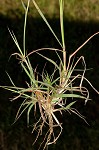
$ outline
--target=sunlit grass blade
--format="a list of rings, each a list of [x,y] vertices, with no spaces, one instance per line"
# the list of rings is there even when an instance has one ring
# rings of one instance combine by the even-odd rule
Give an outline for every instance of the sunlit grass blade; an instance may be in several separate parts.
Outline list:
[[[75,101],[72,102],[65,107],[59,108],[59,110],[70,110],[71,106],[72,106],[77,102]]]
[[[51,59],[37,52],[37,54],[41,56],[45,59],[50,62],[59,70],[60,70],[59,65],[58,67],[57,63],[54,63],[56,62]]]
[[[55,38],[58,42],[61,47],[62,47],[62,45],[58,38],[51,27],[44,15],[40,9],[35,1],[36,0],[32,0],[33,3],[40,15],[50,30],[54,36]]]
[[[79,99],[77,98],[82,99],[86,99],[86,97],[76,94],[54,94],[54,97],[51,102],[54,103],[58,102],[58,100],[59,102],[61,97],[61,99],[66,98],[66,99],[69,98],[73,98],[71,99],[75,98]]]
[[[86,97],[76,94],[56,94],[55,97],[64,98],[76,98],[85,99]]]
[[[66,71],[66,53],[65,44],[64,31],[64,27],[63,18],[64,4],[64,0],[59,0],[60,12],[60,19],[61,33],[62,40],[63,52],[63,61],[64,67],[63,68],[65,74]]]
[[[35,101],[33,102],[32,102],[28,109],[27,114],[27,126],[29,126],[30,118],[29,120],[30,116],[30,112],[34,105],[35,105],[36,101]]]
[[[7,72],[6,72],[9,79],[12,85],[15,87],[15,85],[10,76]]]
[[[27,65],[30,72],[30,74],[33,80],[37,80],[35,78],[34,69],[33,69],[29,59],[27,56],[27,64],[29,65]],[[32,83],[31,82],[31,84],[32,84]]]
[[[37,87],[38,86],[36,81],[33,76],[31,76],[30,72],[29,72],[23,63],[21,63],[22,67],[29,78],[31,82],[32,82],[35,87]],[[33,77],[33,78],[32,79],[32,77]]]
[[[24,3],[23,0],[21,0],[22,5],[26,13],[26,10],[27,12],[26,7]]]
[[[27,104],[25,104],[26,98],[20,106],[17,112],[16,117],[14,123],[18,120],[27,108],[30,107],[31,103],[31,102]],[[26,105],[25,107],[23,106]],[[23,109],[21,108],[24,107]],[[22,109],[22,110],[21,111],[21,109]]]
[[[9,28],[8,29],[8,30],[13,40],[19,51],[22,56],[23,56],[22,50],[21,49],[19,45],[16,37],[13,31],[11,32]]]
[[[26,27],[27,19],[28,11],[30,3],[30,0],[28,0],[27,7],[25,7],[25,6],[22,0],[21,0],[24,8],[25,10],[25,16],[24,23],[24,27],[23,40],[23,49],[24,55],[25,57],[26,50],[25,46],[26,40],[25,42],[26,34]]]
[[[38,80],[37,83],[40,84],[40,88],[45,87],[46,91],[49,87],[50,88],[53,90],[54,90],[54,86],[53,88],[52,84],[48,84],[47,82],[43,82]]]
[[[65,45],[64,32],[64,27],[63,18],[64,4],[64,0],[59,0],[60,10],[60,20],[61,32],[62,42],[63,48],[65,51]]]

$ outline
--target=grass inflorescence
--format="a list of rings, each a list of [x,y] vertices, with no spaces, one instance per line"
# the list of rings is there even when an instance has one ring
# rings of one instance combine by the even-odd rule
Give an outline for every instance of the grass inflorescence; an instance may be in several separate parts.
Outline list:
[[[61,116],[63,111],[67,111],[67,112],[76,114],[77,115],[81,118],[87,123],[84,116],[83,116],[75,109],[75,105],[74,105],[77,101],[79,99],[83,99],[85,103],[86,104],[89,99],[89,92],[87,88],[83,85],[83,80],[85,80],[99,95],[99,93],[85,76],[85,73],[87,69],[86,67],[86,63],[84,57],[85,56],[81,56],[77,59],[77,61],[75,56],[80,49],[92,38],[96,35],[99,34],[99,32],[96,33],[90,37],[76,50],[67,58],[64,34],[63,12],[64,8],[64,0],[59,0],[60,12],[60,29],[62,42],[60,42],[60,41],[56,35],[45,17],[37,4],[35,0],[31,0],[36,8],[38,12],[50,30],[61,48],[60,49],[52,48],[43,48],[31,51],[30,53],[27,52],[25,47],[26,25],[27,18],[29,6],[30,4],[30,0],[28,0],[27,6],[25,5],[23,1],[22,2],[25,12],[24,30],[23,37],[23,51],[20,47],[14,32],[9,29],[8,30],[19,51],[11,55],[16,55],[19,61],[22,68],[26,74],[29,79],[29,82],[26,81],[26,86],[28,87],[17,87],[12,80],[9,74],[7,73],[8,76],[12,84],[12,86],[1,86],[4,88],[11,91],[11,92],[15,93],[15,97],[12,98],[11,101],[15,101],[17,99],[22,97],[23,101],[19,108],[15,118],[15,122],[20,118],[23,113],[27,110],[27,124],[29,127],[30,123],[30,112],[34,110],[34,115],[35,117],[38,112],[38,108],[40,114],[39,118],[35,124],[33,124],[33,128],[32,133],[37,130],[37,135],[33,144],[36,143],[36,142],[40,135],[42,135],[45,126],[48,126],[48,131],[47,131],[43,140],[39,148],[39,150],[43,144],[45,150],[46,146],[54,143],[57,141],[61,134],[63,129],[62,127],[62,123],[58,117],[58,112]],[[35,53],[50,63],[53,64],[52,72],[53,73],[49,74],[44,67],[43,71],[38,74],[37,72],[37,68],[33,68],[31,63],[29,57],[34,54]],[[54,51],[58,60],[59,60],[59,63],[57,63],[53,60],[42,54],[42,51]],[[83,69],[78,69],[77,66],[81,61],[83,65]],[[54,133],[58,127],[60,129],[58,134]],[[60,52],[61,54],[62,52],[63,56],[62,59],[60,54]],[[75,74],[76,71],[76,76]],[[56,75],[57,72],[57,77]]]

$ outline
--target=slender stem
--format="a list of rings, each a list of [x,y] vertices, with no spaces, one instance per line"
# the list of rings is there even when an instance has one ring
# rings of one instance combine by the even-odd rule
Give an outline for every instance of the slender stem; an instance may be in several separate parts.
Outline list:
[[[61,33],[62,40],[63,52],[63,60],[64,68],[63,69],[65,73],[66,71],[66,52],[65,45],[64,32],[64,27],[63,18],[64,4],[64,0],[59,0],[60,8],[60,19]]]
[[[66,51],[64,47],[63,50],[63,59],[64,69],[65,74],[66,72]]]
[[[23,45],[24,55],[25,57],[26,47],[25,49],[25,44],[26,40],[25,42],[26,38],[25,40],[26,34],[26,29],[27,17],[29,7],[30,1],[31,0],[28,0],[28,3],[26,8],[24,4],[23,4],[25,11],[25,16],[24,27],[23,40]],[[22,3],[23,3],[23,2],[22,1]]]

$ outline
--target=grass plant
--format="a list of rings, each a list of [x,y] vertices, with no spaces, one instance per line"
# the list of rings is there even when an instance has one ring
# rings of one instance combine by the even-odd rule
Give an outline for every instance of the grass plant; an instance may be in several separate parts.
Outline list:
[[[76,55],[79,50],[90,40],[96,35],[99,34],[99,32],[96,33],[90,37],[76,50],[67,58],[64,34],[63,11],[64,13],[64,0],[59,0],[60,12],[60,28],[61,38],[62,40],[60,42],[57,36],[54,32],[50,25],[37,4],[35,0],[31,0],[40,15],[52,33],[61,48],[60,49],[52,48],[43,48],[35,50],[34,50],[29,53],[27,52],[25,47],[26,25],[27,18],[29,6],[30,6],[30,0],[28,0],[27,7],[22,0],[21,0],[22,2],[23,7],[25,11],[24,32],[23,33],[23,51],[20,47],[14,32],[9,29],[8,29],[11,36],[17,47],[19,52],[17,52],[11,55],[16,55],[19,61],[22,68],[29,79],[29,82],[25,82],[27,87],[17,87],[12,80],[9,74],[7,73],[8,76],[11,82],[12,86],[0,86],[3,88],[9,90],[14,93],[15,93],[15,97],[12,98],[11,101],[15,101],[15,100],[20,98],[24,99],[18,110],[15,119],[14,123],[20,118],[23,113],[27,110],[27,125],[30,126],[30,112],[34,110],[34,117],[38,113],[38,109],[40,114],[39,118],[35,124],[33,124],[33,128],[32,133],[37,130],[37,135],[33,144],[36,143],[40,135],[42,135],[45,126],[49,127],[47,131],[43,140],[39,147],[39,150],[43,144],[43,149],[44,149],[49,145],[54,143],[57,141],[61,134],[63,129],[62,127],[62,123],[58,117],[58,113],[62,115],[63,111],[76,114],[77,115],[81,118],[87,123],[84,116],[79,113],[75,108],[75,103],[80,99],[84,100],[85,104],[86,104],[89,99],[89,92],[87,88],[83,85],[83,80],[85,80],[99,95],[99,93],[85,76],[85,74],[86,70],[87,70],[85,61],[84,56],[80,56],[77,60]],[[31,57],[29,56],[34,54],[35,53],[50,63],[53,64],[52,73],[48,74],[45,68],[40,73],[42,78],[40,81],[39,76],[41,76],[37,73],[37,68],[33,68],[29,58]],[[59,60],[59,64],[57,63],[53,60],[42,54],[42,51],[54,51],[58,60]],[[78,65],[81,61],[83,65],[83,69],[77,69],[77,65]],[[60,129],[58,135],[55,131],[56,131],[58,127]],[[62,53],[62,59],[60,53]],[[75,72],[77,72],[76,74],[75,76]],[[55,75],[58,74],[58,76]]]

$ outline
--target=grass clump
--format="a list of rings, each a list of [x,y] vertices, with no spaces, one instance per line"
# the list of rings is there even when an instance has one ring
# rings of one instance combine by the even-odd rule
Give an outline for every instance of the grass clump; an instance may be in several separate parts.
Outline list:
[[[47,20],[38,6],[35,0],[31,0],[40,15],[54,36],[61,48],[60,49],[52,48],[43,48],[31,51],[30,53],[27,52],[25,46],[26,21],[27,21],[28,10],[30,5],[30,0],[28,0],[27,6],[25,5],[23,1],[22,2],[25,12],[24,30],[23,35],[23,50],[21,49],[19,45],[16,37],[14,33],[9,28],[8,30],[19,51],[17,54],[17,52],[11,55],[16,55],[19,60],[21,66],[24,71],[29,79],[29,82],[25,82],[27,87],[17,87],[12,80],[8,73],[7,73],[10,80],[12,84],[12,86],[2,86],[2,87],[15,93],[15,97],[10,101],[13,101],[19,98],[22,98],[23,100],[22,104],[20,106],[16,115],[15,122],[19,119],[26,109],[27,111],[27,124],[29,127],[30,123],[30,112],[34,110],[34,117],[38,113],[38,109],[40,114],[38,121],[33,125],[33,128],[32,133],[37,130],[37,135],[33,144],[36,142],[40,135],[42,135],[45,126],[48,126],[48,131],[47,131],[43,140],[39,148],[40,149],[42,145],[44,145],[43,149],[45,149],[47,145],[53,144],[57,141],[61,134],[63,129],[62,126],[62,121],[61,123],[58,117],[58,113],[62,115],[62,112],[65,111],[76,114],[77,115],[81,118],[87,123],[84,116],[83,116],[75,109],[74,105],[77,101],[79,99],[83,99],[85,103],[86,104],[89,99],[89,92],[87,88],[83,85],[83,80],[84,80],[89,83],[90,86],[99,94],[99,93],[93,86],[85,76],[86,69],[86,65],[85,61],[84,56],[80,56],[76,61],[75,57],[78,51],[93,37],[98,34],[99,34],[99,32],[98,32],[93,35],[87,40],[76,50],[71,54],[69,58],[68,57],[67,59],[65,42],[64,35],[63,13],[64,7],[64,0],[59,0],[60,12],[60,22],[61,36],[62,42],[60,42],[58,38],[49,24]],[[37,68],[33,68],[29,58],[31,57],[29,56],[34,54],[35,53],[50,63],[53,64],[52,73],[49,75],[44,67],[43,72],[37,73]],[[59,61],[59,63],[57,63],[53,60],[42,54],[42,51],[54,51],[56,54],[56,56]],[[81,61],[83,65],[83,69],[77,69],[77,65],[78,65],[80,61]],[[59,133],[56,133],[56,128],[60,128]],[[62,59],[60,53],[62,53]],[[76,76],[75,74],[76,71]]]

